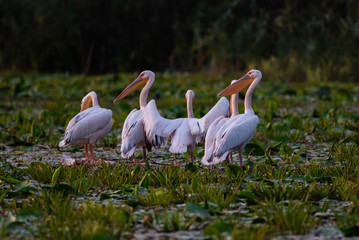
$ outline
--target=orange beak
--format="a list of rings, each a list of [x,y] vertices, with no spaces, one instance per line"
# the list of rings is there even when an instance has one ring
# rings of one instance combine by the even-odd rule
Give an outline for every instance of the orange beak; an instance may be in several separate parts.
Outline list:
[[[145,84],[146,84],[147,81],[148,80],[141,77],[136,78],[131,84],[127,86],[113,102],[114,103],[122,99],[128,95],[139,87]]]
[[[245,75],[239,79],[234,83],[230,85],[218,94],[218,96],[226,96],[234,94],[239,92],[246,88],[249,85],[255,80],[247,75]]]

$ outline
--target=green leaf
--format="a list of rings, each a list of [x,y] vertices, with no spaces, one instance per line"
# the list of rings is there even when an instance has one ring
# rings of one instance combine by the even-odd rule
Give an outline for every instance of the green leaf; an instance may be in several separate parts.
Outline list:
[[[55,171],[52,176],[51,185],[53,187],[57,184],[58,180],[59,177],[62,169],[62,166],[61,166],[59,167],[55,170]]]
[[[20,222],[31,221],[40,221],[42,219],[42,215],[43,216],[41,211],[32,209],[22,209],[20,213],[16,215],[16,221]]]
[[[197,165],[196,167],[193,163],[189,163],[185,165],[185,170],[188,170],[192,172],[193,173],[198,172],[198,170]]]
[[[282,144],[281,147],[281,153],[284,155],[292,155],[292,154],[294,151],[290,146],[286,144]]]
[[[5,176],[0,176],[0,180],[1,179],[8,183],[13,184],[19,184],[20,182],[20,181],[10,176],[7,176],[3,177]]]
[[[219,239],[223,239],[224,237],[225,236],[222,234],[226,234],[230,235],[232,230],[231,227],[231,225],[221,220],[208,225],[205,229],[204,228],[203,234],[210,237],[215,236]]]
[[[243,168],[236,164],[227,164],[225,167],[225,172],[228,177],[237,177],[239,173],[244,173],[244,172]]]
[[[148,174],[146,173],[141,180],[138,185],[141,187],[143,187],[148,188],[151,184],[151,180]]]
[[[74,191],[72,187],[66,184],[57,184],[49,189],[52,191],[57,192],[63,192],[65,196],[66,195],[74,193]]]
[[[247,191],[241,191],[238,193],[238,197],[248,199],[255,199],[256,197],[254,194],[254,193]]]
[[[193,203],[186,203],[185,208],[185,213],[191,217],[193,217],[195,215],[203,220],[211,217],[210,213],[206,209],[202,207],[197,204]]]
[[[38,122],[34,121],[32,121],[31,130],[31,136],[34,137],[39,137],[43,135],[43,131],[41,127]]]
[[[110,199],[112,197],[110,195],[106,193],[102,193],[100,196],[100,201],[103,201],[107,199]]]
[[[265,147],[255,139],[253,138],[245,147],[244,151],[247,155],[248,154],[259,156],[265,155]]]

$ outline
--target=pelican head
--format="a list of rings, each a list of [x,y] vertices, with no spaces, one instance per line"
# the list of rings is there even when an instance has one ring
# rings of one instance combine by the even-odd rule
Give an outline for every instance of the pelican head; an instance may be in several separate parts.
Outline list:
[[[195,95],[193,91],[189,89],[186,93],[185,95],[186,99],[193,99]]]
[[[149,80],[154,79],[155,74],[151,71],[150,70],[146,70],[142,72],[141,72],[137,78],[120,93],[120,95],[112,102],[115,103],[122,99],[141,86],[147,83]]]
[[[90,92],[82,99],[81,104],[81,112],[91,107],[91,102],[93,106],[94,104],[95,106],[95,101],[97,101],[97,96],[95,92],[93,91]]]
[[[252,69],[245,75],[239,79],[231,83],[231,85],[230,85],[217,95],[220,96],[227,96],[232,94],[237,93],[241,91],[249,85],[256,79],[261,79],[262,74],[261,73],[259,70]]]

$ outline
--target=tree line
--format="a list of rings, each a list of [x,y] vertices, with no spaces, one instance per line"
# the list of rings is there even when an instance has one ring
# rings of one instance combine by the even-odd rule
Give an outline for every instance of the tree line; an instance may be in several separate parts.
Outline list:
[[[329,78],[348,77],[353,80],[358,79],[359,69],[359,2],[354,0],[292,1],[288,0],[278,1],[254,0],[250,1],[238,0],[210,1],[198,0],[169,1],[163,0],[106,0],[101,1],[67,0],[10,0],[0,0],[0,70],[9,70],[48,72],[69,72],[91,74],[125,71],[138,71],[149,68],[155,71],[209,71],[220,73],[243,70],[251,66],[264,64],[271,65],[278,70],[298,67],[299,71],[306,68],[319,68],[330,72]]]

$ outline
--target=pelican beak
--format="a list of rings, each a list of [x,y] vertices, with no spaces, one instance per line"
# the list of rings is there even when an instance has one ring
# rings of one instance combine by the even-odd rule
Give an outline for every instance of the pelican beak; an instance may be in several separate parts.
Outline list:
[[[244,75],[244,76],[237,80],[237,81],[230,85],[218,94],[218,96],[226,96],[231,95],[237,93],[241,91],[249,85],[255,80],[247,75]]]
[[[147,81],[148,80],[142,77],[139,77],[135,80],[123,90],[120,94],[113,102],[114,103],[122,99],[128,95],[139,87],[145,84],[146,84]]]
[[[81,108],[80,112],[81,112],[91,107],[91,100],[90,98],[86,98],[82,100],[81,104]]]

